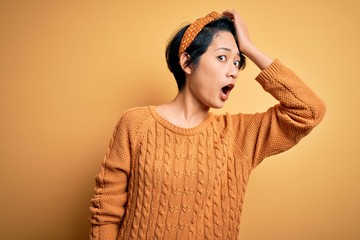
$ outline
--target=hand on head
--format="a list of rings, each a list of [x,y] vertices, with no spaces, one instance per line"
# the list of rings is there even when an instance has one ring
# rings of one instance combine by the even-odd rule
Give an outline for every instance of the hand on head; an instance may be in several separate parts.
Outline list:
[[[247,50],[252,44],[249,33],[247,25],[243,19],[236,10],[227,10],[222,13],[223,15],[228,17],[234,21],[234,23],[238,39],[239,43],[240,51],[241,51],[246,54]]]
[[[273,59],[267,55],[255,46],[252,42],[250,38],[250,36],[247,25],[243,19],[236,10],[227,10],[222,13],[223,15],[228,17],[232,19],[234,21],[234,25],[235,27],[238,40],[239,47],[241,52],[245,54],[247,57],[249,59],[257,65],[260,69],[264,69],[268,66],[273,62]]]

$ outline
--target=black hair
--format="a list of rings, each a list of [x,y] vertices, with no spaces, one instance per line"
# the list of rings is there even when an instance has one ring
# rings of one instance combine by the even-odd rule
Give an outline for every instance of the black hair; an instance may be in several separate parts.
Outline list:
[[[236,43],[239,49],[238,42],[236,32],[233,21],[227,17],[222,17],[206,25],[199,33],[194,40],[186,50],[185,48],[185,52],[189,54],[190,58],[187,60],[186,65],[191,65],[196,67],[199,61],[201,56],[205,53],[212,41],[214,37],[218,32],[222,31],[226,31],[230,32],[234,36]],[[186,80],[185,73],[181,67],[179,61],[179,49],[182,38],[185,32],[190,25],[190,24],[180,29],[170,40],[167,45],[165,54],[168,68],[173,74],[176,80],[179,92],[181,91],[185,85]],[[243,53],[240,51],[240,59],[239,70],[244,69],[246,65],[246,59]]]

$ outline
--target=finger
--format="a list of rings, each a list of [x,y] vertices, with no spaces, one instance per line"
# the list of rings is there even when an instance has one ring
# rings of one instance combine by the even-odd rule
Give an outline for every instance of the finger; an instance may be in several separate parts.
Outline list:
[[[228,17],[233,20],[234,18],[234,16],[233,11],[227,10],[222,13],[223,15]]]

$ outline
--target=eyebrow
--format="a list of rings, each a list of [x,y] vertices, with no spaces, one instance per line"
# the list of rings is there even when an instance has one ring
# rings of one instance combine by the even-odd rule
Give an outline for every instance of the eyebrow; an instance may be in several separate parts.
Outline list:
[[[219,47],[221,48],[218,48],[214,50],[215,52],[218,51],[224,50],[230,52],[231,52],[233,51],[229,48],[223,47]],[[236,54],[240,56],[240,52],[236,52],[238,53]]]

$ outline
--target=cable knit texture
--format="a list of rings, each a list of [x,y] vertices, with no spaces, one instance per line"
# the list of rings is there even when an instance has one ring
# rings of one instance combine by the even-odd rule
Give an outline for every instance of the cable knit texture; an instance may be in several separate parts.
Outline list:
[[[158,114],[154,106],[130,109],[123,114],[116,127],[100,171],[96,178],[95,194],[91,201],[91,214],[90,221],[92,225],[90,236],[92,240],[140,239],[237,239],[239,231],[240,219],[244,196],[250,173],[264,158],[284,151],[295,145],[321,121],[325,112],[325,105],[294,73],[276,60],[271,65],[260,73],[256,79],[266,91],[273,95],[280,102],[263,113],[215,115],[209,112],[205,120],[198,127],[186,129],[175,126]]]

